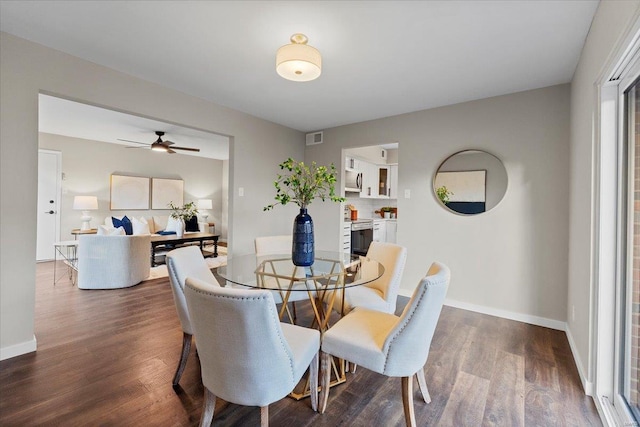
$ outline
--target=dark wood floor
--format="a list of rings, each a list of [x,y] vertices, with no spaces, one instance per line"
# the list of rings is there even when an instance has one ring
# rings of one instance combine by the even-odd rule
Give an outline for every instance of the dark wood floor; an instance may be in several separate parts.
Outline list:
[[[182,335],[167,279],[158,279],[124,290],[79,290],[63,279],[54,288],[52,263],[42,263],[37,267],[36,320],[37,352],[0,362],[0,426],[56,425],[73,426],[102,425],[189,426],[198,424],[201,409],[203,389],[199,376],[199,364],[193,348],[178,391],[171,388],[171,380],[179,357]],[[419,426],[578,426],[601,425],[592,400],[583,393],[565,334],[557,331],[444,306],[433,341],[425,373],[432,399],[430,404],[421,403],[416,392],[416,418]],[[312,411],[308,399],[298,401],[286,398],[270,406],[271,426],[402,426],[404,422],[399,379],[385,377],[360,368],[355,374],[349,374],[347,383],[331,389],[327,413],[320,415]],[[219,400],[216,410],[215,426],[259,425],[259,409],[228,404]],[[303,308],[298,316],[310,316]]]

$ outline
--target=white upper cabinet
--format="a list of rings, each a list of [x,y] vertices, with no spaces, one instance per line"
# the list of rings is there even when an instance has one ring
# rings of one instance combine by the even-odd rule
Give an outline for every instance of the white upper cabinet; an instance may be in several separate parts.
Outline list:
[[[360,168],[362,172],[362,191],[360,194],[360,198],[373,198],[377,197],[376,188],[378,176],[377,171],[377,165],[362,161],[360,161]]]
[[[398,199],[398,166],[396,165],[389,166],[390,172],[389,170],[388,191],[388,197],[392,199]]]
[[[345,162],[345,169],[349,171],[360,171],[360,160],[357,159],[353,157],[347,156],[346,155]]]
[[[379,166],[378,169],[377,198],[388,198],[389,179],[390,173],[389,166]]]

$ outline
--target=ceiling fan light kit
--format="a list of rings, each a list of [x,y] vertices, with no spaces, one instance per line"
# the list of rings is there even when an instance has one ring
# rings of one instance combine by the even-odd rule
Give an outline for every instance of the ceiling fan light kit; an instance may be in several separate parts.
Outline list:
[[[321,73],[322,61],[320,52],[315,48],[307,44],[308,39],[304,34],[296,33],[290,37],[291,43],[278,49],[276,57],[276,71],[282,77],[288,80],[300,82],[304,82],[313,80],[319,77]]]
[[[126,147],[129,148],[145,148],[150,147],[154,151],[163,152],[173,154],[177,152],[173,150],[182,150],[196,152],[200,152],[200,149],[196,148],[173,146],[174,142],[166,140],[167,141],[163,141],[161,137],[165,135],[165,132],[161,131],[156,131],[155,134],[159,137],[156,141],[151,144],[128,140],[122,139],[117,140],[122,141],[145,145],[148,147]]]

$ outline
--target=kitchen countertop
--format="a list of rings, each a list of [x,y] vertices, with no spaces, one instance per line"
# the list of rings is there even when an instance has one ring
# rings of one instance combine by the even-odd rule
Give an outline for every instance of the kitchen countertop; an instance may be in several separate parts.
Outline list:
[[[356,220],[355,221],[397,221],[397,218],[383,218],[377,217],[379,218],[359,218]],[[352,223],[353,221],[349,219],[344,219],[344,223]]]

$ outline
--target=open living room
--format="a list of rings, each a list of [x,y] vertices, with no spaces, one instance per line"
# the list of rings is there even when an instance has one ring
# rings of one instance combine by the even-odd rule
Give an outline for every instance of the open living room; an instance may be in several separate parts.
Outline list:
[[[0,1],[0,425],[147,425],[456,426],[639,425],[640,303],[638,185],[640,178],[640,0],[474,1],[198,1]]]

